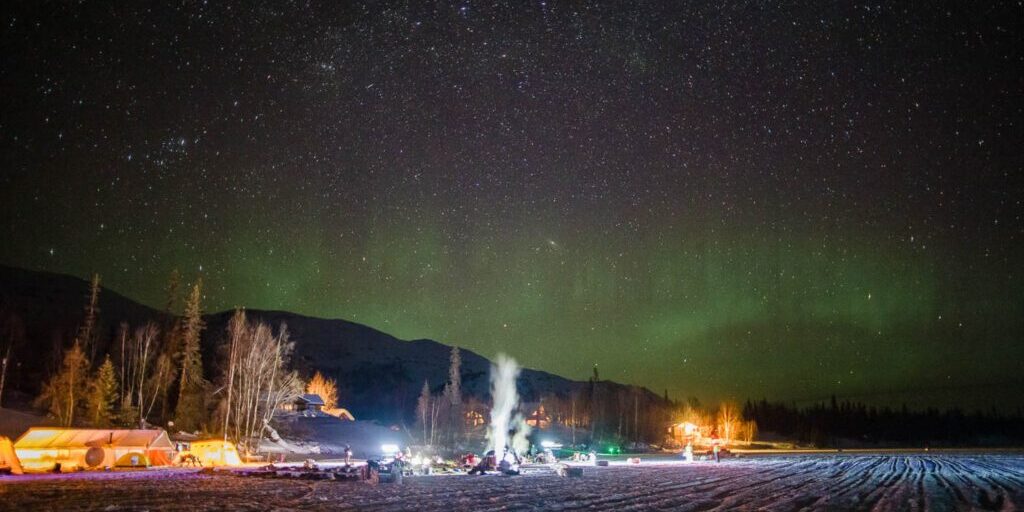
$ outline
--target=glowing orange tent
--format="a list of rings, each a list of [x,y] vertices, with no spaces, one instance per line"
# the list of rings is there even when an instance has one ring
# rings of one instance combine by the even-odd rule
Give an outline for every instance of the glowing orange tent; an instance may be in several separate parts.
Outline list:
[[[188,453],[197,457],[204,467],[221,466],[234,466],[241,465],[241,460],[234,444],[228,441],[220,440],[191,441]]]
[[[146,467],[152,465],[169,465],[174,458],[174,447],[164,430],[115,430],[37,427],[29,430],[15,442],[14,448],[24,468],[30,470],[52,470],[57,463],[65,470],[128,466],[135,467]]]
[[[19,475],[23,473],[22,467],[11,442],[9,438],[0,435],[0,470],[10,471],[12,474]]]

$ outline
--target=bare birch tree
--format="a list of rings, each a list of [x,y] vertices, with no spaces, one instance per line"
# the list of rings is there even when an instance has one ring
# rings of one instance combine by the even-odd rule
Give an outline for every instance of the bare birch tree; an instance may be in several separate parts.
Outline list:
[[[741,418],[738,407],[734,404],[730,402],[724,402],[720,404],[718,413],[717,424],[720,437],[728,443],[737,438],[741,427]]]
[[[431,402],[431,395],[428,382],[425,380],[419,397],[417,403],[417,407],[416,411],[418,423],[420,424],[422,431],[422,442],[427,445],[429,445],[428,430],[428,420],[431,410],[430,404]]]
[[[247,320],[243,309],[236,309],[235,313],[230,321],[228,329],[228,341],[229,345],[228,358],[227,395],[223,410],[224,417],[223,432],[224,439],[227,440],[229,429],[229,422],[231,415],[231,407],[234,388],[234,379],[237,363],[237,352],[238,348],[241,343],[241,337],[245,335],[247,330]]]
[[[159,350],[160,331],[156,324],[150,322],[144,326],[136,329],[131,337],[126,339],[125,334],[119,334],[122,356],[122,384],[121,413],[123,421],[130,423],[137,423],[140,427],[144,426],[154,406],[164,389],[168,374],[173,368],[158,356]]]
[[[290,341],[286,325],[282,324],[275,336],[268,324],[261,322],[251,323],[246,320],[244,311],[238,310],[228,327],[227,342],[234,346],[228,349],[227,375],[223,378],[227,388],[221,408],[224,419],[225,436],[233,440],[248,454],[257,452],[266,429],[281,404],[296,398],[302,392],[302,383],[295,372],[286,370],[294,343]]]

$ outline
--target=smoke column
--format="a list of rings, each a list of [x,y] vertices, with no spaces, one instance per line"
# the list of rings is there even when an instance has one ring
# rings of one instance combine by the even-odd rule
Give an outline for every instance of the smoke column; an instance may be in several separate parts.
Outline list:
[[[517,407],[519,398],[517,393],[516,382],[520,369],[515,360],[503,354],[498,354],[491,368],[491,394],[493,402],[493,406],[490,416],[491,420],[490,429],[491,446],[494,450],[497,461],[501,459],[503,451],[508,442],[509,425],[512,413]]]

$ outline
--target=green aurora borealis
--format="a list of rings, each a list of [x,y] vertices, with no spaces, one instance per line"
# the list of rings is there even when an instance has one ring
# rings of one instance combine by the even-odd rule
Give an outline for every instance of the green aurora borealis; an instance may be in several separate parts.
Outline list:
[[[933,256],[908,240],[860,241],[831,246],[826,239],[774,239],[730,233],[716,222],[714,235],[706,228],[657,225],[635,236],[573,233],[555,223],[513,236],[478,236],[467,244],[454,245],[437,223],[383,228],[370,239],[348,241],[340,251],[326,249],[322,226],[312,225],[288,234],[280,244],[238,234],[220,244],[215,241],[182,253],[180,268],[206,279],[210,311],[240,305],[261,309],[285,309],[315,316],[350,319],[407,339],[430,338],[458,344],[489,356],[502,351],[513,354],[526,365],[584,379],[596,363],[604,377],[703,399],[765,397],[796,400],[821,399],[830,394],[887,403],[909,392],[940,396],[926,402],[944,404],[951,390],[980,385],[1011,386],[1020,361],[1006,355],[1021,351],[1014,331],[994,327],[1019,322],[1020,296],[993,276],[1013,275],[1005,263],[953,274],[948,268],[957,261]],[[131,260],[131,245],[118,246],[119,237],[98,234],[102,249],[73,255],[78,261],[42,267],[88,274],[88,269],[99,269],[107,285],[158,307],[163,301],[162,285],[170,265],[142,277],[109,264]],[[42,261],[63,262],[63,249]],[[208,261],[227,262],[211,270]]]

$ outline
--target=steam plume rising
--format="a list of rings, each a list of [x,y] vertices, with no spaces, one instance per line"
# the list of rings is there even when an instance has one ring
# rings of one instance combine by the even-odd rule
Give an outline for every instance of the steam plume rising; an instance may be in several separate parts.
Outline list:
[[[517,393],[516,382],[520,369],[515,360],[503,354],[498,354],[491,368],[491,394],[493,401],[493,406],[490,417],[490,433],[491,447],[500,461],[504,449],[508,444],[508,436],[511,414],[517,407],[519,398]]]

